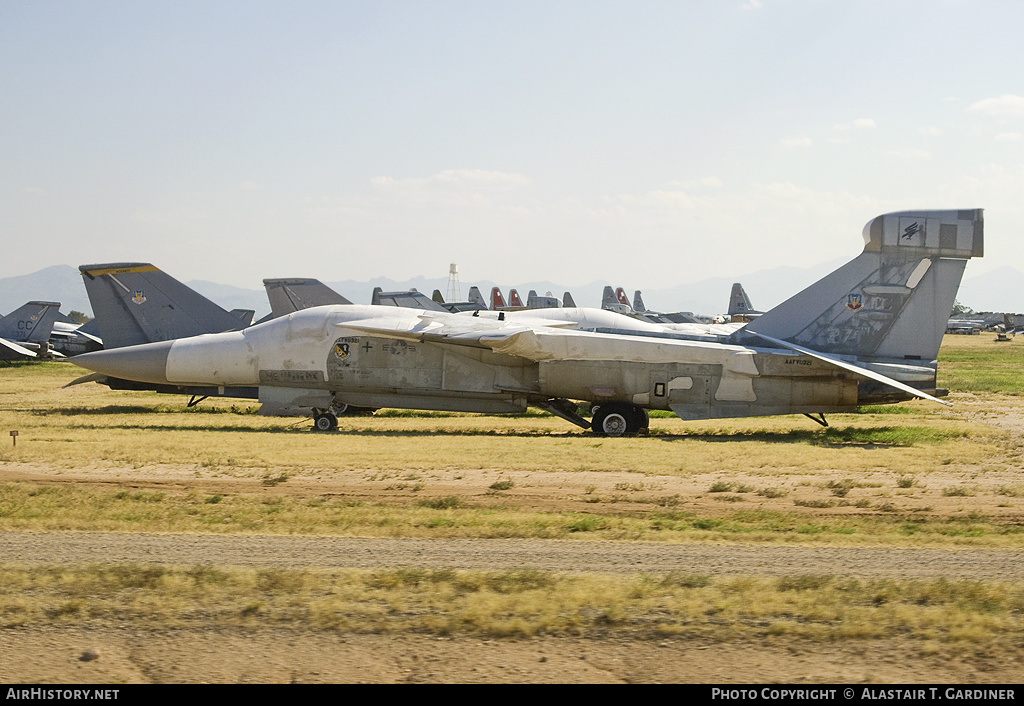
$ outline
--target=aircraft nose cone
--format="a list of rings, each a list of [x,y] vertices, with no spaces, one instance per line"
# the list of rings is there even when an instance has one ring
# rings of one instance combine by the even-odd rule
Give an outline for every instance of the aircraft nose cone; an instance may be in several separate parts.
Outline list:
[[[72,360],[76,365],[108,376],[128,380],[164,384],[168,382],[166,375],[167,358],[174,341],[159,342],[93,352],[77,356]]]

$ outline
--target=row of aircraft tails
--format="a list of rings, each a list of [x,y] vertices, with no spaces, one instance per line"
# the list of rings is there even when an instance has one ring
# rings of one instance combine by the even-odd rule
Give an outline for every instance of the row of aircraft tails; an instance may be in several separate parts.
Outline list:
[[[74,382],[96,381],[115,389],[145,389],[192,395],[191,405],[210,395],[258,399],[264,414],[304,414],[314,418],[314,428],[326,431],[337,427],[337,415],[348,408],[399,408],[511,414],[534,406],[601,435],[638,434],[648,429],[648,410],[670,410],[685,420],[801,413],[825,425],[825,414],[854,411],[858,406],[920,398],[943,404],[944,390],[936,389],[936,358],[967,260],[983,254],[983,211],[974,210],[904,211],[877,216],[864,227],[862,252],[845,265],[767,312],[755,312],[741,287],[734,291],[738,322],[674,321],[672,315],[647,311],[638,295],[631,306],[623,294],[614,296],[622,311],[561,305],[534,309],[513,306],[481,308],[479,291],[471,295],[471,310],[414,292],[374,292],[372,305],[355,305],[314,279],[264,280],[273,312],[256,324],[224,310],[151,265],[132,263],[80,267],[106,349],[79,355],[72,361],[93,372]],[[584,418],[579,403],[590,403],[593,419]]]

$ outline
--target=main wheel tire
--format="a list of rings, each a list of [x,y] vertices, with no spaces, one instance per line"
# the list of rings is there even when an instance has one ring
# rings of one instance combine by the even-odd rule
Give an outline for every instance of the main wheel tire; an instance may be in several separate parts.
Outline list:
[[[614,437],[628,435],[634,435],[639,432],[641,428],[645,428],[646,415],[645,410],[634,405],[623,403],[607,403],[602,405],[593,416],[592,423],[592,430],[597,434]]]
[[[626,434],[630,425],[624,414],[616,411],[612,411],[605,415],[602,415],[601,424],[601,432],[606,435],[611,436],[621,436]]]
[[[337,428],[337,419],[332,413],[322,413],[315,416],[314,421],[314,430],[324,432],[330,431]]]

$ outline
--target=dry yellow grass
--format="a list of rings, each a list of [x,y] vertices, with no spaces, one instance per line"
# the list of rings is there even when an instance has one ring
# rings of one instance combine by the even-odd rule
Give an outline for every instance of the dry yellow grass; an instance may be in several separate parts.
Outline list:
[[[729,471],[775,477],[838,469],[853,474],[896,468],[907,474],[922,474],[944,463],[981,464],[996,459],[1001,432],[940,415],[922,403],[906,403],[907,414],[833,415],[827,430],[797,416],[688,422],[672,417],[652,419],[650,438],[612,439],[596,437],[551,416],[496,417],[477,415],[343,418],[337,434],[311,434],[306,421],[233,413],[231,408],[249,408],[245,401],[207,401],[199,408],[185,410],[183,397],[110,391],[92,383],[64,390],[58,388],[79,371],[67,364],[0,369],[0,429],[19,429],[18,446],[0,446],[0,460],[41,462],[60,468],[113,464],[194,463],[197,468],[220,469],[232,474],[263,474],[269,469],[307,475],[341,471],[431,471],[441,469],[499,469],[508,471],[625,472],[646,475],[681,475]]]
[[[1024,607],[1024,588],[995,581],[858,579],[819,575],[774,578],[689,575],[556,574],[531,570],[490,572],[403,569],[383,571],[142,566],[129,564],[46,567],[3,564],[0,573],[0,621],[5,627],[55,624],[101,626],[112,623],[144,623],[154,628],[299,626],[350,632],[409,632],[495,636],[559,635],[656,637],[670,635],[709,636],[732,639],[783,635],[815,640],[909,637],[916,640],[991,645],[1019,635]]]
[[[242,532],[450,537],[581,537],[683,541],[715,539],[849,543],[943,543],[1006,546],[1018,542],[1020,493],[1015,493],[1013,470],[1020,460],[1011,433],[920,402],[831,417],[832,427],[824,430],[799,416],[686,422],[673,417],[654,417],[649,438],[611,439],[596,437],[549,415],[498,417],[479,415],[391,415],[342,419],[340,433],[311,434],[308,420],[258,417],[246,401],[212,400],[186,410],[184,397],[114,391],[92,384],[60,389],[81,371],[66,363],[0,368],[0,431],[18,429],[17,446],[0,445],[0,483],[23,469],[33,478],[68,479],[58,487],[38,487],[37,482],[7,483],[0,491],[0,528]],[[162,478],[159,489],[131,489],[138,479]],[[542,508],[543,488],[559,496]],[[734,492],[709,494],[716,483]],[[491,487],[503,480],[511,483],[506,492]],[[992,516],[984,508],[995,504],[1001,511]]]

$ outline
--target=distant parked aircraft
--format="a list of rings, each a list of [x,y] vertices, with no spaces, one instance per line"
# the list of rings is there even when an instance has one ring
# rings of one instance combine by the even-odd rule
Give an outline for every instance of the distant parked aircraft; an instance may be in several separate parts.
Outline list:
[[[6,316],[0,318],[0,360],[17,360],[34,359],[51,356],[63,357],[62,353],[51,350],[49,342],[54,325],[59,315],[59,302],[31,301]]]
[[[460,302],[445,302],[440,290],[435,289],[431,298],[434,302],[439,304],[447,310],[454,313],[465,311],[478,311],[487,309],[487,304],[477,286],[472,286],[469,291],[469,297],[468,301]]]
[[[109,263],[79,266],[105,349],[109,349],[151,342],[179,339],[201,334],[240,330],[245,327],[242,318],[226,310],[149,263]]]
[[[351,301],[316,279],[308,278],[277,278],[263,280],[264,285],[271,308],[271,318],[275,318],[308,308],[326,305],[352,305]]]
[[[764,312],[758,311],[754,309],[749,298],[740,283],[733,283],[731,291],[728,310],[728,314],[731,321],[748,322],[759,316]]]

